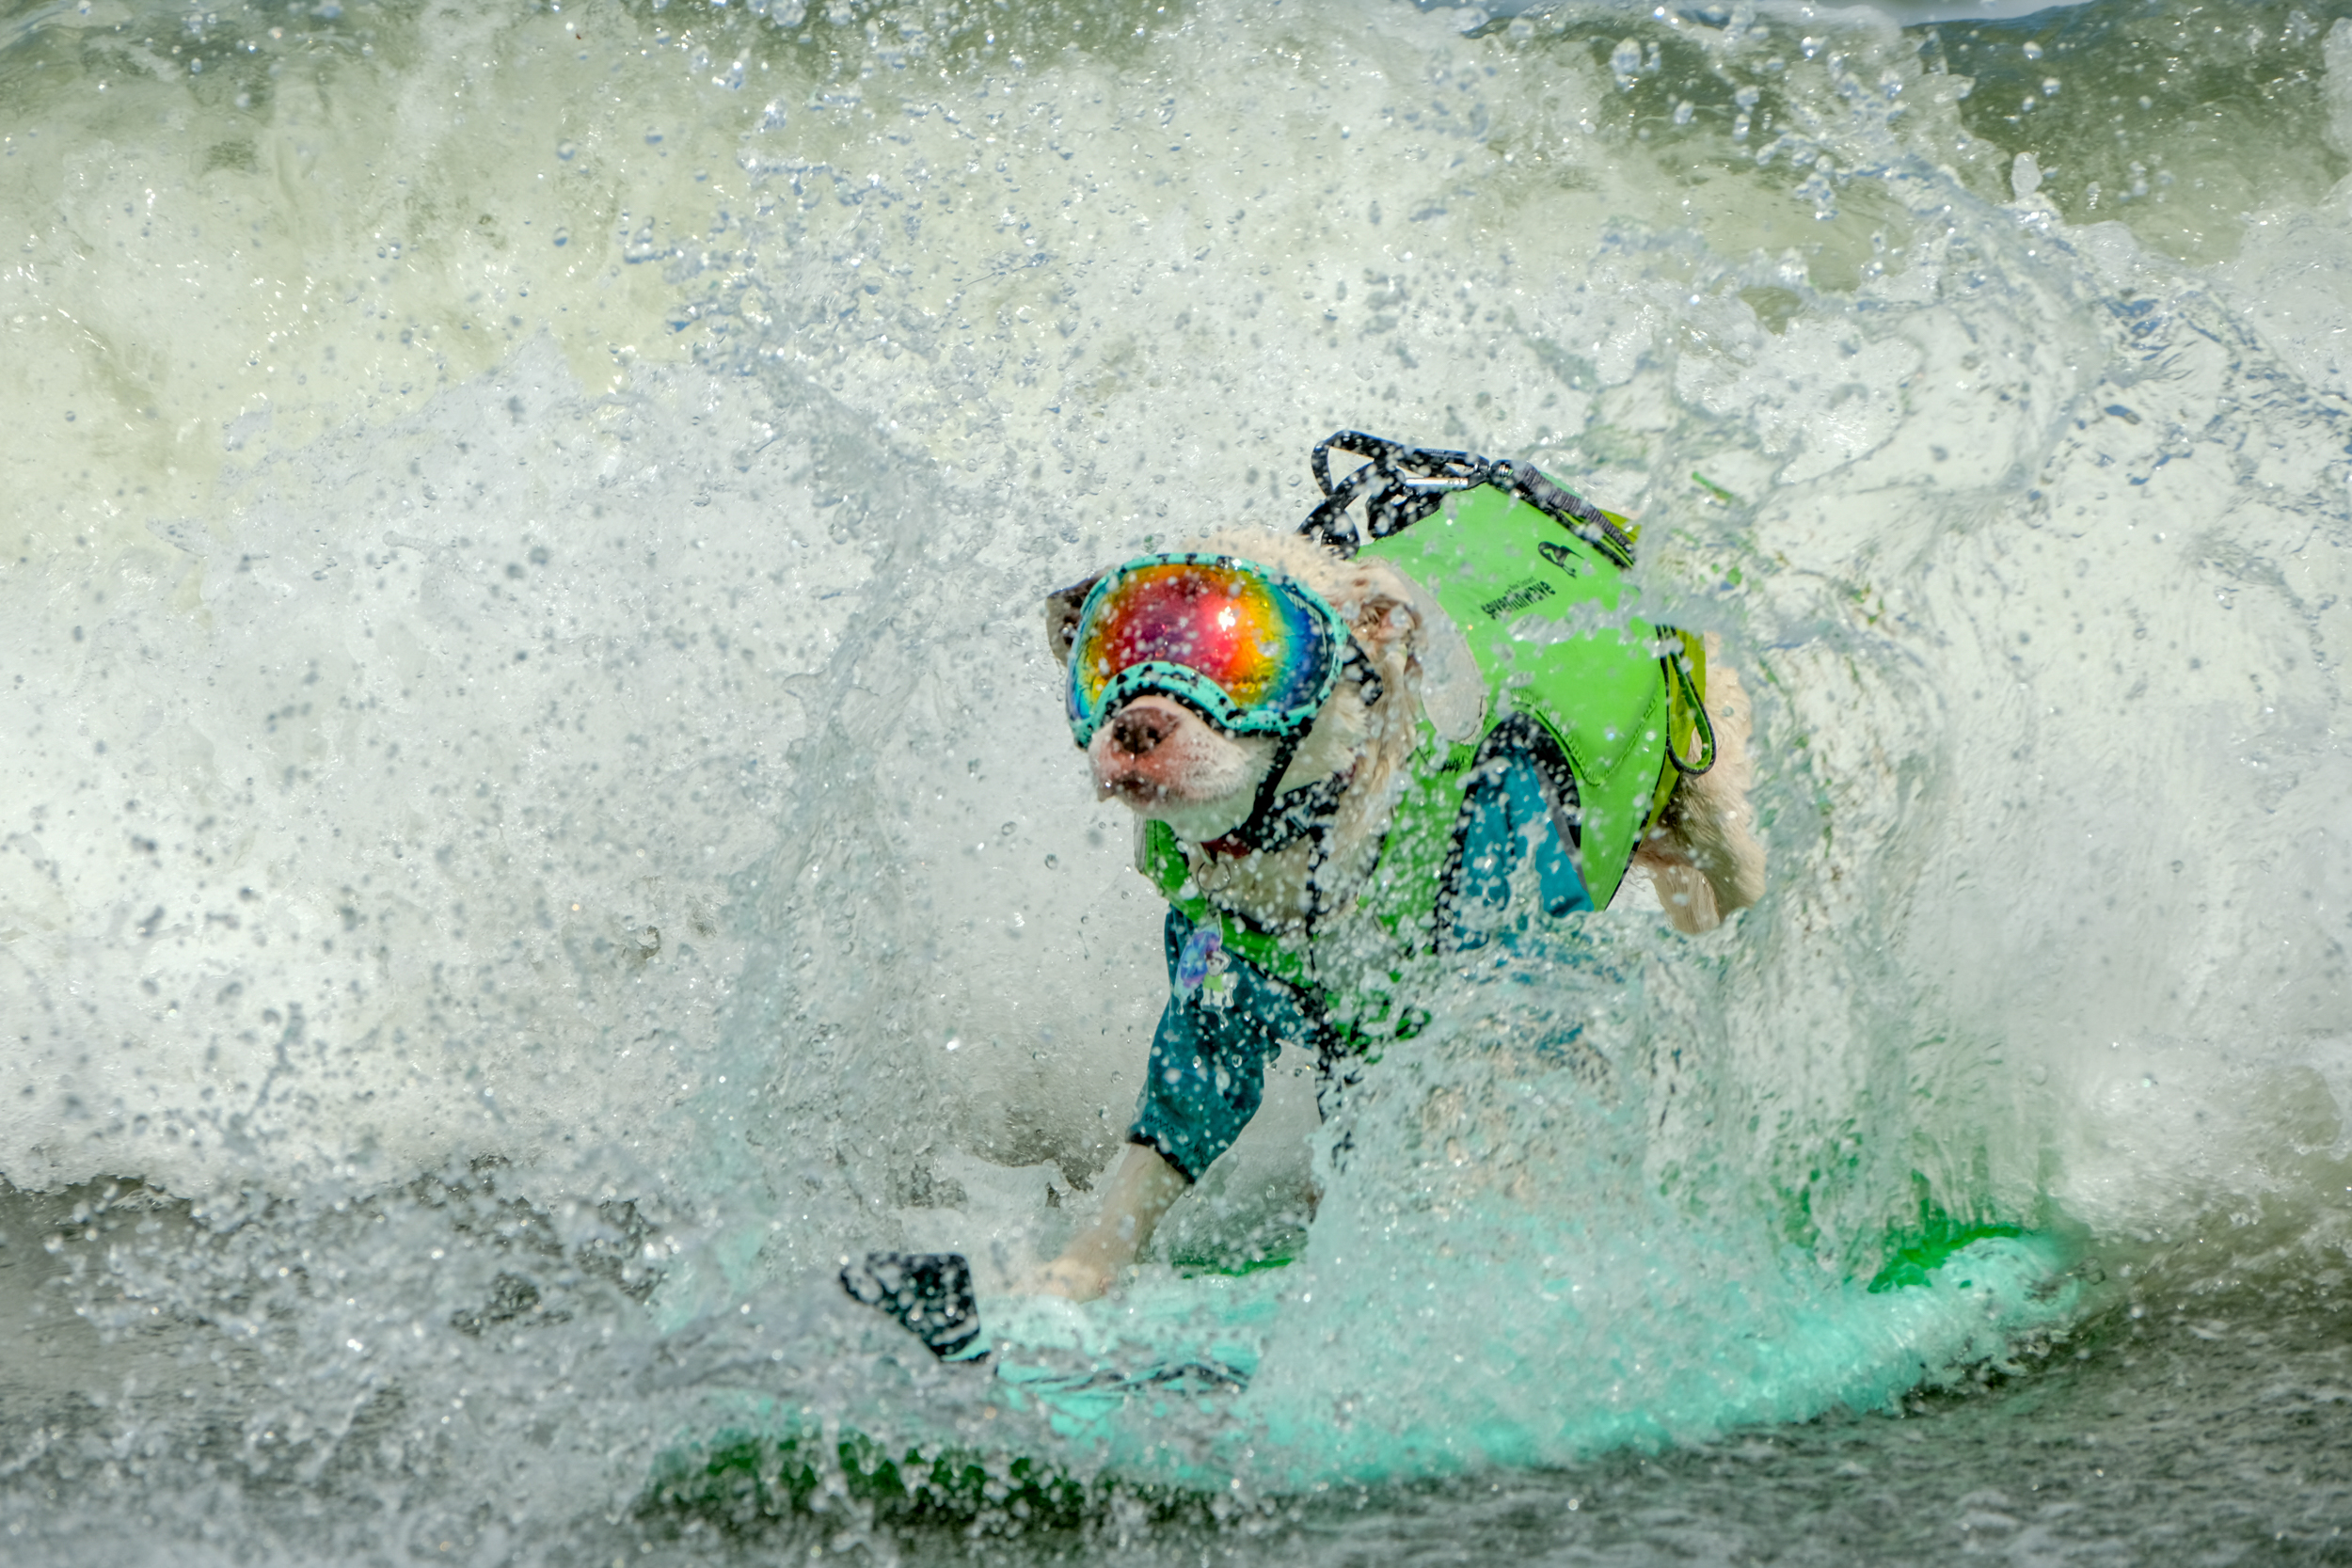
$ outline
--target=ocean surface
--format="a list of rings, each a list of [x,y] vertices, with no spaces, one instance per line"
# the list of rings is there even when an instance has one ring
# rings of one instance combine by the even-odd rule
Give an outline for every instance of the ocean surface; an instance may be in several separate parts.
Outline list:
[[[1363,0],[611,0],[251,4],[13,0],[0,20],[0,1561],[24,1564],[755,1564],[805,1560],[1336,1563],[2352,1563],[2352,2],[1468,7]],[[1246,1142],[1169,1217],[1153,1270],[1289,1258],[1319,1398],[1436,1437],[1451,1460],[1300,1491],[1251,1470],[1213,1499],[1113,1495],[1071,1517],[897,1513],[835,1487],[791,1506],[705,1507],[648,1488],[660,1457],[712,1419],[689,1346],[753,1298],[869,1247],[958,1247],[994,1283],[1067,1236],[1121,1137],[1162,996],[1158,904],[1069,742],[1040,596],[1125,557],[1232,522],[1288,527],[1310,506],[1309,448],[1340,428],[1526,459],[1642,526],[1642,613],[1717,635],[1755,697],[1767,899],[1705,939],[1673,936],[1642,887],[1589,925],[1605,963],[1499,1022],[1464,989],[1350,1117],[1344,1171],[1292,1062]],[[1930,1367],[1901,1398],[1757,1425],[1683,1405],[1628,1441],[1584,1441],[1565,1414],[1713,1376],[1829,1291],[1975,1227],[2039,1230],[2068,1250],[2064,1321]],[[1576,1024],[1606,1075],[1547,1101],[1507,1040]]]

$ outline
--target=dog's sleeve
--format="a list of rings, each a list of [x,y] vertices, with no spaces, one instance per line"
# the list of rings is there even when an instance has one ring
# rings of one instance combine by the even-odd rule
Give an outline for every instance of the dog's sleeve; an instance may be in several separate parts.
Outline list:
[[[1220,955],[1217,968],[1205,982],[1186,987],[1179,979],[1180,958],[1195,927],[1190,920],[1171,907],[1164,931],[1171,990],[1156,1030],[1130,1141],[1151,1147],[1188,1180],[1196,1180],[1239,1136],[1262,1104],[1265,1067],[1287,1046],[1319,1056],[1329,1028],[1317,1006],[1299,991],[1229,952]]]

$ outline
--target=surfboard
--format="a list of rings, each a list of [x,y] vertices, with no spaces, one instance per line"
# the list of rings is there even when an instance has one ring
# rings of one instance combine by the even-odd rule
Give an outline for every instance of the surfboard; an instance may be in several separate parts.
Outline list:
[[[1385,1324],[1359,1323],[1352,1344],[1315,1329],[1309,1271],[1276,1267],[1244,1275],[1151,1273],[1099,1303],[977,1295],[961,1256],[876,1254],[842,1269],[830,1334],[787,1312],[776,1323],[803,1363],[831,1369],[820,1390],[760,1378],[756,1360],[703,1379],[719,1402],[701,1432],[664,1453],[643,1497],[645,1508],[739,1517],[853,1503],[889,1516],[1006,1523],[1074,1522],[1121,1495],[1169,1506],[1237,1493],[1258,1497],[1567,1462],[1619,1448],[1654,1448],[1753,1425],[1806,1419],[1834,1409],[1880,1410],[1923,1384],[2009,1355],[2021,1338],[2062,1326],[2079,1311],[2081,1286],[2056,1237],[1993,1227],[1900,1252],[1878,1277],[1840,1284],[1754,1323],[1724,1323],[1710,1354],[1650,1370],[1581,1362],[1574,1347],[1534,1324],[1524,1367],[1417,1370],[1418,1394],[1387,1409],[1346,1389],[1376,1386]]]

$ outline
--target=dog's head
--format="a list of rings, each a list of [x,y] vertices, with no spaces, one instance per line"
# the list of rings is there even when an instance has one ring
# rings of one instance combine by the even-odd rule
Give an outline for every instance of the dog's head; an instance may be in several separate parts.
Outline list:
[[[1141,689],[1099,715],[1086,749],[1099,799],[1120,799],[1141,816],[1167,822],[1181,840],[1210,844],[1246,825],[1257,806],[1271,769],[1288,754],[1282,787],[1297,788],[1352,768],[1391,711],[1408,709],[1414,633],[1419,622],[1409,587],[1384,562],[1350,561],[1295,534],[1234,533],[1213,536],[1187,549],[1248,562],[1307,587],[1336,613],[1356,653],[1300,734],[1254,733],[1219,724],[1206,705],[1175,689]],[[1100,575],[1050,595],[1046,608],[1048,641],[1067,673],[1082,610]]]

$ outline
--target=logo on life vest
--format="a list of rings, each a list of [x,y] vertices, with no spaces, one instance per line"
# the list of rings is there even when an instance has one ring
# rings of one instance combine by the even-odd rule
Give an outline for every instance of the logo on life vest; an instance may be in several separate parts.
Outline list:
[[[1230,959],[1224,952],[1221,930],[1216,926],[1201,926],[1190,932],[1180,956],[1172,990],[1181,1004],[1198,999],[1201,1006],[1220,1010],[1230,1004],[1237,988],[1235,978],[1230,972]]]
[[[1502,594],[1480,605],[1481,610],[1491,618],[1500,619],[1528,609],[1542,600],[1556,596],[1556,590],[1548,582],[1531,578],[1511,584]]]
[[[1572,577],[1581,575],[1581,563],[1573,552],[1565,546],[1543,540],[1535,546],[1541,555],[1565,573]]]

